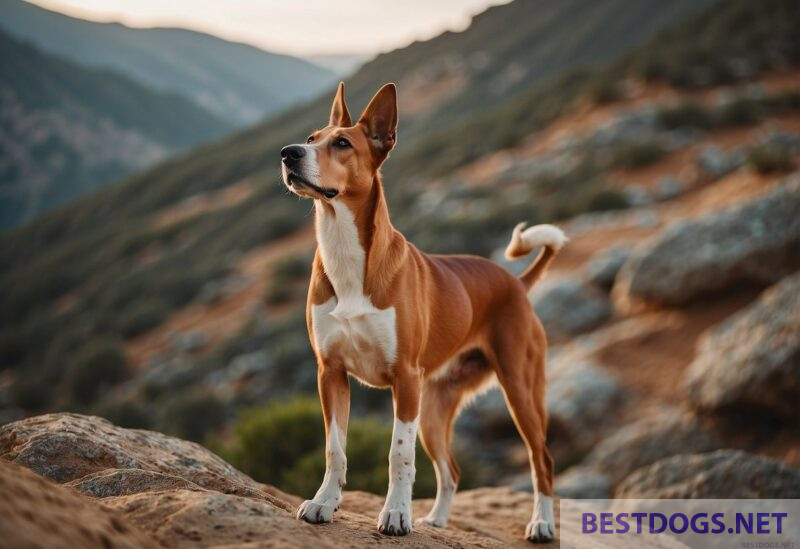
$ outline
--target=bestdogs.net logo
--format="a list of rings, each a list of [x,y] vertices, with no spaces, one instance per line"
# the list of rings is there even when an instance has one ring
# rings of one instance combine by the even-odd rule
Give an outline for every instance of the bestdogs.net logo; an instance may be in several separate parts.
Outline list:
[[[631,547],[692,548],[721,547],[745,549],[800,549],[800,500],[648,500],[574,500],[562,499],[560,503],[561,521],[561,547]]]

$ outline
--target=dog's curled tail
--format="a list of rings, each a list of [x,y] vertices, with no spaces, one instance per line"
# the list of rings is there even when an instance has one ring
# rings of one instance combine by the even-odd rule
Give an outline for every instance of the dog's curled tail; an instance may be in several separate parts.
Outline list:
[[[530,290],[546,271],[552,260],[568,239],[563,231],[554,225],[544,224],[536,225],[525,229],[526,223],[519,223],[514,229],[511,240],[505,251],[505,257],[510,260],[525,256],[538,247],[543,248],[531,265],[519,276],[527,291]]]

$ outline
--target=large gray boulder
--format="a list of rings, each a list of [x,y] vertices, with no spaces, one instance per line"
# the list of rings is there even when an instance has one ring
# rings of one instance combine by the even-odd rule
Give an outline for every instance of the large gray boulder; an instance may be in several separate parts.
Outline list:
[[[800,498],[800,471],[780,461],[735,450],[727,449],[700,455],[679,455],[664,459],[634,472],[621,483],[615,494],[617,498],[658,499],[793,499]]]
[[[588,467],[576,466],[569,469],[555,478],[554,489],[555,495],[562,498],[579,499],[607,499],[611,497],[611,485],[609,476]]]
[[[62,413],[33,417],[0,427],[0,458],[25,466],[42,476],[59,483],[66,483],[80,479],[87,481],[78,487],[92,493],[102,491],[101,484],[118,486],[127,493],[135,483],[140,483],[147,471],[158,473],[147,478],[148,482],[164,482],[167,475],[174,482],[186,481],[199,488],[246,496],[259,493],[260,485],[200,445],[151,431],[122,429],[99,417]],[[87,477],[100,472],[105,472],[103,477]],[[114,494],[108,491],[105,496]]]
[[[613,312],[610,300],[607,295],[578,277],[569,276],[557,279],[545,280],[533,288],[530,299],[537,314],[544,325],[549,335],[569,336],[589,331],[602,324],[612,316]]]
[[[622,402],[625,396],[624,390],[615,377],[588,359],[573,361],[566,357],[551,362],[548,366],[548,381],[546,395],[551,434],[570,441],[570,446],[579,451],[594,443],[603,434],[603,428],[609,424],[610,418]]]
[[[635,470],[666,457],[679,454],[706,452],[723,446],[718,438],[701,424],[700,419],[690,414],[676,410],[665,410],[664,412],[647,416],[618,430],[614,434],[600,442],[583,461],[582,465],[600,472],[608,476],[613,486]]]
[[[690,401],[697,409],[717,411],[733,408],[754,408],[765,409],[794,421],[800,421],[800,273],[785,279],[767,290],[754,303],[706,331],[700,339],[698,353],[686,373],[686,383]]]
[[[626,397],[623,387],[615,377],[589,359],[579,357],[572,353],[562,353],[548,362],[546,400],[549,419],[549,446],[556,460],[573,459],[576,454],[581,454],[603,437],[614,423],[613,419]],[[501,391],[494,389],[478,397],[459,418],[458,430],[466,435],[484,440],[493,433],[502,433],[501,438],[505,438],[512,432],[514,444],[520,442]],[[494,447],[479,447],[474,450],[489,458],[494,451]]]
[[[613,293],[616,302],[624,308],[638,302],[647,302],[674,305],[686,304],[699,297],[745,282],[767,285],[776,281],[795,270],[800,262],[800,174],[796,174],[773,190],[745,205],[696,219],[676,222],[646,244],[637,248],[619,272]]]
[[[607,290],[612,287],[620,270],[631,254],[631,248],[630,244],[618,244],[599,251],[592,255],[587,263],[586,268],[590,281],[600,287]]]

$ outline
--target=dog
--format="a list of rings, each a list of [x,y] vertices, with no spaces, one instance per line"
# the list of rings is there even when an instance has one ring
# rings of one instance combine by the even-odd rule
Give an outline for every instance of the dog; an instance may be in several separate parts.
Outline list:
[[[326,127],[312,133],[305,144],[288,145],[281,150],[283,182],[292,193],[314,201],[316,246],[306,308],[308,333],[318,364],[318,386],[326,429],[326,472],[317,494],[298,508],[297,518],[313,523],[330,522],[341,501],[346,472],[346,437],[349,413],[349,375],[372,387],[390,388],[393,396],[394,420],[389,459],[390,478],[386,501],[376,523],[379,533],[404,536],[412,531],[412,487],[415,476],[415,443],[418,435],[435,468],[438,492],[431,512],[418,523],[444,528],[461,473],[450,449],[453,424],[460,409],[472,396],[498,381],[512,416],[528,450],[534,489],[532,517],[524,535],[533,542],[548,542],[556,536],[553,508],[553,461],[546,447],[545,373],[546,338],[526,296],[567,239],[562,231],[553,225],[516,226],[505,254],[510,258],[522,257],[541,247],[538,256],[519,278],[486,259],[467,255],[428,255],[415,248],[391,224],[379,170],[396,143],[398,115],[396,85],[387,83],[375,95],[354,125],[345,102],[343,82],[339,84]]]

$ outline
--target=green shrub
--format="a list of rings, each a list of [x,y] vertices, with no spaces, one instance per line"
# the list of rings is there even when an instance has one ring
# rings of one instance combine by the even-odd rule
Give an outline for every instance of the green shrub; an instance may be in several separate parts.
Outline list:
[[[176,436],[198,442],[203,442],[212,432],[221,427],[226,418],[226,407],[216,396],[201,390],[191,390],[171,400],[164,411],[163,424],[163,429],[167,432]]]
[[[767,174],[777,172],[788,172],[793,170],[795,166],[794,162],[791,156],[787,151],[780,149],[761,146],[757,146],[748,150],[747,157],[748,164],[761,174]]]
[[[240,417],[235,428],[235,444],[228,454],[232,463],[261,482],[277,485],[282,489],[310,498],[322,482],[325,466],[325,445],[323,417],[317,399],[297,398],[245,411]],[[388,483],[388,458],[391,442],[391,426],[374,418],[350,418],[346,449],[348,462],[347,489],[367,491],[378,494],[385,494]],[[416,459],[417,474],[413,493],[418,497],[429,497],[435,494],[435,474],[428,458],[418,443]],[[472,487],[480,476],[479,468],[473,460],[462,460],[462,487]]]
[[[624,209],[629,207],[629,203],[625,194],[618,190],[609,188],[601,188],[599,189],[591,189],[580,199],[585,200],[585,210],[589,212],[594,212]]]
[[[264,302],[269,305],[278,305],[290,302],[298,298],[298,293],[295,289],[292,284],[282,283],[276,279],[273,279],[264,295]]]
[[[628,143],[619,146],[613,153],[612,162],[613,166],[629,169],[633,169],[645,166],[653,163],[662,157],[665,152],[663,147],[657,142],[648,140]]]
[[[589,95],[595,104],[607,104],[619,100],[621,96],[619,85],[616,81],[608,78],[597,78],[593,83],[589,85]]]
[[[146,332],[152,328],[159,325],[169,314],[169,307],[159,299],[145,299],[135,303],[127,313],[126,315],[121,318],[119,328],[122,335],[127,338],[131,338]]]
[[[324,423],[319,405],[314,399],[297,399],[287,402],[277,402],[262,408],[255,408],[242,413],[235,427],[236,442],[231,457],[236,466],[260,481],[283,487],[282,481],[286,470],[304,456],[324,446]]]
[[[105,403],[95,408],[93,413],[110,421],[115,425],[126,428],[143,429],[151,429],[153,426],[153,419],[151,415],[142,404],[131,400],[124,400],[117,402],[111,402]]]
[[[91,341],[78,351],[69,363],[65,372],[66,384],[69,393],[77,403],[86,405],[92,402],[101,388],[121,381],[124,377],[125,363],[124,354],[117,340],[99,338]]]
[[[657,119],[660,126],[667,130],[685,127],[690,127],[704,129],[710,129],[713,125],[713,117],[709,111],[704,106],[697,102],[690,100],[675,106],[662,109],[657,114]]]
[[[295,255],[284,257],[274,263],[273,270],[273,276],[281,278],[285,280],[294,280],[298,278],[310,276],[312,257],[304,255]]]
[[[738,98],[730,102],[720,109],[719,114],[719,121],[721,125],[731,127],[751,125],[757,123],[761,117],[761,111],[757,102],[746,98]]]
[[[10,392],[11,401],[24,410],[34,412],[44,410],[50,404],[52,396],[50,386],[42,379],[37,376],[33,377],[18,377],[11,387]]]
[[[306,280],[310,277],[312,257],[305,255],[295,255],[282,258],[274,264],[272,271],[272,279],[264,297],[266,304],[277,305],[303,298],[306,293]]]

